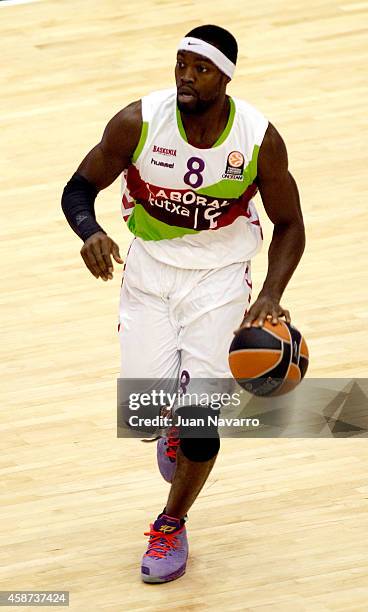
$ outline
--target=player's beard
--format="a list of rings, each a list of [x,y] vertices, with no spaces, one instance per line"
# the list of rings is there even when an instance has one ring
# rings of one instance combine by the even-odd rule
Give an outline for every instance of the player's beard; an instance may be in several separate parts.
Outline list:
[[[177,103],[178,109],[182,112],[187,115],[200,115],[206,112],[210,108],[212,107],[216,100],[216,98],[209,100],[203,100],[197,97],[194,101],[187,103],[183,103],[179,101],[177,96]]]

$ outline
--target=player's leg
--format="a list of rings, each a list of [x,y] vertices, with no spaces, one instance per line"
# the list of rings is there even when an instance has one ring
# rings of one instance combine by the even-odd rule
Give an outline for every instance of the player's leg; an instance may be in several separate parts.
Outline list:
[[[180,346],[182,353],[182,367],[189,376],[188,367],[194,377],[228,376],[227,355],[233,332],[239,323],[247,305],[249,290],[244,278],[244,266],[236,266],[236,274],[230,275],[235,270],[230,267],[217,276],[207,272],[182,271],[182,279],[179,274],[177,280],[178,288],[175,298],[171,300],[175,315],[174,319],[181,322]],[[194,502],[207,479],[216,459],[219,448],[219,436],[216,428],[207,429],[205,437],[198,437],[198,430],[185,427],[185,432],[179,425],[180,447],[177,451],[177,464],[166,507],[151,527],[149,547],[142,561],[142,579],[147,582],[165,582],[179,577],[185,572],[188,549],[185,522],[186,513]],[[209,355],[202,343],[205,338],[209,347],[216,329],[216,338],[224,318],[228,321],[224,332],[227,339],[215,344]],[[180,409],[183,419],[207,411],[204,407],[189,406]],[[184,375],[182,382],[184,388],[185,379]]]
[[[185,391],[189,393],[202,389],[208,394],[227,391],[232,383],[232,379],[228,363],[228,352],[234,331],[240,323],[250,300],[251,285],[250,274],[250,263],[237,264],[206,274],[180,306],[183,325],[181,332],[179,345],[182,352],[181,370],[185,372],[186,380]],[[220,445],[217,428],[212,425],[203,429],[204,436],[187,428],[180,438],[180,448],[177,453],[177,464],[165,511],[172,516],[182,517],[188,512],[206,481],[216,460]],[[212,411],[212,407],[191,406],[192,416],[204,417]]]
[[[152,379],[152,388],[158,389],[165,380],[173,380],[177,391],[180,356],[177,343],[178,328],[172,317],[169,305],[168,292],[175,270],[150,258],[134,240],[127,259],[124,280],[122,284],[119,317],[120,326],[119,333],[121,348],[121,361],[120,384],[127,385],[127,379]],[[161,513],[150,527],[148,548],[142,558],[141,577],[146,582],[166,582],[182,575],[185,570],[188,553],[188,546],[184,520],[168,516]],[[138,389],[142,381],[132,381]]]
[[[196,377],[232,377],[227,362],[228,348],[233,337],[233,331],[238,325],[232,321],[241,320],[250,303],[252,286],[250,272],[251,266],[249,262],[232,265],[220,271],[192,271],[192,279],[188,275],[189,271],[183,271],[183,281],[181,285],[181,289],[176,297],[175,311],[182,324],[179,341],[179,345],[182,350],[185,367]],[[163,438],[159,440],[157,448],[157,459],[161,474],[166,481],[171,483],[176,469],[176,457],[179,444],[180,444],[178,427],[172,427]],[[205,338],[203,328],[204,323],[209,329],[210,342]],[[189,372],[184,369],[183,378],[184,387],[186,377],[190,377]],[[188,338],[190,350],[186,350],[186,342]],[[225,314],[220,310],[222,305],[226,308]],[[207,345],[207,350],[203,351],[203,344]]]
[[[220,443],[218,432],[213,430],[213,437],[180,437],[180,445],[177,451],[176,458],[177,464],[167,502],[165,511],[168,515],[178,517],[184,517],[190,509],[203,487],[215,463],[220,447]],[[203,414],[203,407],[200,407],[198,411],[192,411],[197,414]]]

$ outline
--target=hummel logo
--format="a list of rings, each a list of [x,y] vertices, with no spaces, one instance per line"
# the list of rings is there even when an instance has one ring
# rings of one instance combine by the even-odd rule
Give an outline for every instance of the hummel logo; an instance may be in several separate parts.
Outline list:
[[[153,158],[151,158],[151,164],[155,164],[154,165],[163,167],[167,168],[171,168],[171,169],[175,167],[175,164],[173,163],[169,163],[157,160],[156,160]]]

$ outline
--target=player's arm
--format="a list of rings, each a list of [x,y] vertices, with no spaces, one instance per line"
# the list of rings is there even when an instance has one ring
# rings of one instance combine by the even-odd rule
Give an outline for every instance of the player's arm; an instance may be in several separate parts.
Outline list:
[[[62,208],[68,222],[74,231],[84,242],[81,252],[82,257],[87,267],[96,278],[101,277],[104,281],[112,277],[113,266],[111,256],[119,263],[124,263],[120,257],[118,245],[111,239],[97,222],[94,207],[95,200],[99,191],[109,186],[131,162],[132,155],[139,141],[142,125],[141,102],[137,101],[129,105],[112,118],[106,126],[101,140],[85,157],[65,187],[62,198]]]
[[[288,158],[285,143],[273,124],[269,124],[259,152],[257,182],[262,201],[268,216],[274,225],[273,234],[268,253],[268,271],[263,287],[257,299],[250,309],[243,321],[242,326],[250,326],[255,320],[261,327],[267,317],[271,315],[273,324],[278,323],[278,318],[284,316],[290,323],[290,313],[280,306],[280,299],[290,279],[302,256],[305,245],[305,232],[298,191],[296,182],[288,170]]]

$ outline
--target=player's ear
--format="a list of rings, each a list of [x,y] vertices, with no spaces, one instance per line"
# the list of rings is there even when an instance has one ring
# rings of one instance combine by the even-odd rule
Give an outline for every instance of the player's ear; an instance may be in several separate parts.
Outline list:
[[[230,84],[231,78],[226,75],[224,75],[222,76],[223,80],[223,84],[226,89],[227,86],[229,82]]]

